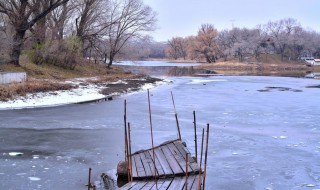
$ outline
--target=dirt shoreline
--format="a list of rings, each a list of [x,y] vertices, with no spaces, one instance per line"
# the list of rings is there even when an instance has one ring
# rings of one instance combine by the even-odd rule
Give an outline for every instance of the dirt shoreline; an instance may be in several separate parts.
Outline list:
[[[112,100],[114,96],[119,96],[124,94],[146,89],[152,88],[162,84],[167,84],[168,82],[161,79],[146,76],[142,76],[136,75],[136,76],[123,79],[123,78],[117,80],[109,81],[105,81],[100,78],[81,78],[65,81],[61,84],[72,86],[72,89],[41,92],[29,93],[23,96],[16,96],[12,99],[5,101],[0,101],[0,110],[23,109],[28,108],[51,107],[64,105],[71,104],[79,104]]]

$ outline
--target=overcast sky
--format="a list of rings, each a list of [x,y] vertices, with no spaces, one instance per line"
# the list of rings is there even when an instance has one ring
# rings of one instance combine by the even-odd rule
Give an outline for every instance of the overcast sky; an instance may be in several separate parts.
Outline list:
[[[265,24],[270,21],[275,21],[286,18],[294,18],[301,24],[303,28],[313,30],[320,32],[320,0],[145,0],[143,1],[158,13],[158,22],[157,24],[158,28],[152,35],[156,41],[166,41],[171,38],[179,36],[183,37],[191,35],[196,35],[197,31],[201,25],[206,23],[213,24],[218,30],[231,29],[233,25],[242,28],[242,27],[253,28],[259,24]]]

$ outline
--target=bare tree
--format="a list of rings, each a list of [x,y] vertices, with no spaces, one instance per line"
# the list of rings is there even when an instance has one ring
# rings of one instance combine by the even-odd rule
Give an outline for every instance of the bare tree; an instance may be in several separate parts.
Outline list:
[[[185,60],[187,56],[188,46],[187,40],[181,37],[174,37],[170,40],[168,40],[168,47],[166,49],[166,53],[167,53],[169,57],[171,57],[175,59],[177,59],[181,57]]]
[[[13,35],[13,42],[11,51],[10,56],[10,63],[20,67],[19,60],[20,56],[24,38],[27,30],[31,28],[38,22],[51,12],[53,10],[63,4],[69,1],[68,0],[11,0],[6,1],[0,1],[0,13],[6,15],[10,21],[10,23],[13,27],[15,31]],[[48,3],[48,7],[47,7],[42,10],[38,12],[37,11],[41,5],[45,1]]]
[[[209,24],[203,24],[200,28],[196,37],[196,42],[194,51],[199,53],[201,56],[205,56],[204,57],[208,63],[216,62],[218,50],[217,41],[218,32],[214,27],[213,25]]]
[[[142,0],[125,0],[121,1],[112,1],[111,10],[109,17],[105,19],[109,19],[109,23],[113,23],[105,30],[105,35],[107,39],[106,49],[105,56],[108,56],[109,61],[108,66],[109,67],[111,66],[116,56],[128,41],[133,38],[138,37],[142,35],[146,32],[154,30],[156,19],[156,13],[148,6],[144,4]]]

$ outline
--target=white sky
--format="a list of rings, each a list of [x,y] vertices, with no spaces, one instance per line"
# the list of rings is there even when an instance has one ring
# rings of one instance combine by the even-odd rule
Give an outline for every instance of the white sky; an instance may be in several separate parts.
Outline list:
[[[196,34],[201,24],[209,23],[214,25],[219,30],[228,29],[232,29],[232,22],[235,27],[241,27],[253,28],[259,24],[265,24],[270,21],[275,21],[286,18],[294,18],[301,24],[303,28],[313,30],[320,32],[320,0],[144,0],[145,3],[158,13],[158,29],[151,34],[156,41],[166,41],[171,38],[179,36],[183,37]]]

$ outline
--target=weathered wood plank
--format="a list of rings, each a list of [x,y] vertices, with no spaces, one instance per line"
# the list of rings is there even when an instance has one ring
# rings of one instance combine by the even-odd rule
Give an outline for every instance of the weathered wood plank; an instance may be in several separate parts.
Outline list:
[[[196,177],[195,175],[190,175],[192,176],[188,176],[187,185],[187,189],[190,190],[191,190]]]
[[[138,177],[137,168],[135,163],[136,163],[133,155],[131,156],[132,164],[132,177]]]
[[[199,178],[201,176],[198,175],[196,175],[195,180],[191,188],[193,190],[197,190],[199,182]],[[202,181],[200,181],[200,184],[202,184]],[[203,177],[200,178],[201,179]]]
[[[152,157],[148,150],[144,152],[146,158],[150,166],[150,171],[151,169],[152,176],[156,175],[154,174],[159,175],[156,173],[154,171],[154,165]],[[156,171],[157,173],[157,170]]]
[[[186,163],[185,156],[183,156],[173,143],[168,144],[167,146],[172,153],[174,157],[175,157],[182,169],[185,174],[186,170]],[[192,172],[192,169],[189,165],[188,168],[188,172]]]
[[[139,155],[140,154],[137,154],[132,157],[135,159],[135,163],[137,170],[138,177],[145,177],[146,175],[141,159]]]
[[[162,148],[156,148],[155,150],[155,154],[157,157],[159,161],[162,166],[163,171],[164,169],[164,174],[167,175],[172,175],[173,173],[172,169],[171,169],[166,157],[165,156],[163,153],[164,152],[160,149]]]
[[[149,164],[149,159],[146,157],[144,152],[140,152],[142,153],[139,153],[139,155],[141,159],[143,166],[145,170],[146,176],[154,176],[154,174],[151,169],[150,162]]]
[[[173,155],[167,146],[163,146],[162,148],[161,146],[161,150],[162,150],[164,154],[167,159],[166,159],[168,162],[171,168],[175,175],[176,174],[183,173],[183,171],[179,163]]]
[[[151,190],[154,185],[155,187],[155,181],[149,181],[146,185],[141,188],[141,190]]]
[[[170,186],[174,178],[166,178],[164,182],[158,190],[167,190],[169,186]]]
[[[188,158],[189,165],[193,172],[195,172],[195,173],[199,171],[199,167],[197,163],[196,164],[196,160],[192,157],[190,153],[184,146],[181,141],[177,141],[173,142],[173,143],[180,152],[184,158],[185,160],[186,158],[186,153],[189,153]]]
[[[138,183],[133,187],[130,189],[127,190],[140,190],[147,185],[148,181],[138,181],[140,182],[136,182]]]
[[[185,182],[183,177],[175,177],[171,183],[171,184],[168,188],[167,190],[182,190],[182,189],[184,186]]]
[[[118,189],[120,190],[127,190],[133,187],[138,183],[136,182],[130,182],[128,183],[123,186]]]
[[[152,190],[159,190],[161,186],[162,186],[165,181],[165,179],[161,179],[157,180],[155,184],[151,189]]]
[[[161,164],[160,163],[158,158],[155,153],[155,163],[158,177],[159,176],[163,176],[165,174]],[[150,150],[148,151],[151,157],[153,157],[151,155],[153,154],[152,150]]]

